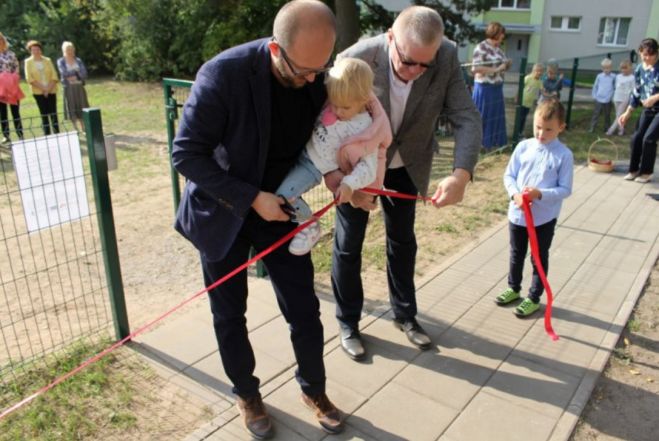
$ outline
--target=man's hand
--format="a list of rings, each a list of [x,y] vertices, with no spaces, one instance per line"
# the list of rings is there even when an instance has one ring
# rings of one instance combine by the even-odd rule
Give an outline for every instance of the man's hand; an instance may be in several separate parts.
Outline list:
[[[345,203],[350,202],[353,194],[353,192],[352,188],[347,185],[342,183],[339,187],[337,191],[338,203],[341,204]]]
[[[456,168],[452,175],[447,177],[440,182],[435,193],[432,198],[433,205],[437,208],[455,204],[461,202],[464,196],[466,186],[470,179],[470,173],[464,169]]]
[[[377,208],[376,198],[371,194],[360,191],[353,191],[352,197],[350,201],[351,205],[355,208],[359,208],[366,211],[371,211]]]
[[[272,193],[260,191],[252,204],[252,208],[256,211],[258,215],[267,221],[287,221],[291,218],[280,208],[285,202],[283,198]]]

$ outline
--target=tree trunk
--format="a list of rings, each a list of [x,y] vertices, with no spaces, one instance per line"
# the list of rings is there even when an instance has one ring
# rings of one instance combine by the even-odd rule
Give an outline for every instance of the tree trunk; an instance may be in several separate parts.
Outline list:
[[[359,39],[360,33],[359,11],[357,7],[356,0],[334,0],[336,16],[337,18],[337,43],[336,48],[338,53],[342,51],[353,44]]]

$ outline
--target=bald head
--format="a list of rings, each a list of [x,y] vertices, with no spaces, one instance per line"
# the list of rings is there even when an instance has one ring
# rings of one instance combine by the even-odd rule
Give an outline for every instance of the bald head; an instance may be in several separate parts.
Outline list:
[[[336,29],[336,23],[334,15],[330,8],[325,4],[318,0],[293,0],[282,7],[279,11],[274,21],[273,28],[273,35],[282,47],[287,48],[292,47],[295,43],[298,35],[321,31],[330,34],[335,35]]]
[[[423,46],[439,45],[444,34],[444,25],[439,13],[433,9],[422,6],[411,6],[402,10],[393,24],[392,28],[396,36],[409,39],[415,44]]]

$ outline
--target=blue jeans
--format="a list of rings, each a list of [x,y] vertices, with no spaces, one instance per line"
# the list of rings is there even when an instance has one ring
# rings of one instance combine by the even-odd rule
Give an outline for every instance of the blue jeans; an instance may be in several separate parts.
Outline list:
[[[336,220],[331,279],[333,291],[337,302],[336,316],[342,328],[357,330],[364,299],[364,295],[361,277],[361,254],[369,213],[361,209],[354,208],[349,204],[340,204],[336,210]],[[403,321],[415,318],[417,311],[414,280],[414,271],[417,246],[414,230],[416,200],[381,198],[386,234],[387,274],[390,302],[396,319]],[[385,171],[384,187],[404,193],[415,195],[419,192],[412,182],[405,167]]]
[[[303,150],[298,159],[295,165],[289,172],[280,185],[275,194],[280,195],[287,199],[296,198],[291,204],[295,210],[295,222],[302,223],[311,217],[312,212],[309,206],[300,196],[319,184],[322,179],[322,175],[312,162],[305,149]]]

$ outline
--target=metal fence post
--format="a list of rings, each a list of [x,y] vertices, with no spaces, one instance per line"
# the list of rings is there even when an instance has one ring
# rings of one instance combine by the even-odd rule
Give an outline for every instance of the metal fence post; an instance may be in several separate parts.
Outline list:
[[[574,93],[576,86],[576,78],[578,69],[579,61],[578,57],[574,59],[572,70],[571,83],[568,101],[566,116],[566,128],[569,129],[570,127],[571,116],[572,110],[572,106],[574,97]]]
[[[527,62],[527,58],[523,57],[521,59],[518,84],[517,101],[515,115],[515,119],[512,140],[513,138],[513,148],[516,146],[522,133],[523,128],[522,126],[521,115],[523,103],[524,85],[524,81],[526,70]]]
[[[90,168],[97,212],[97,218],[103,252],[104,263],[109,292],[116,337],[119,341],[130,334],[129,326],[116,238],[108,176],[107,162],[100,109],[96,108],[88,108],[83,110],[83,118],[85,125]]]
[[[165,113],[167,132],[169,157],[170,159],[169,163],[172,187],[172,192],[174,207],[175,214],[180,203],[180,195],[181,193],[179,181],[179,174],[173,166],[171,161],[173,145],[173,141],[175,134],[175,120],[178,119],[177,104],[176,100],[173,96],[173,92],[171,84],[164,78],[163,85],[165,104]]]

